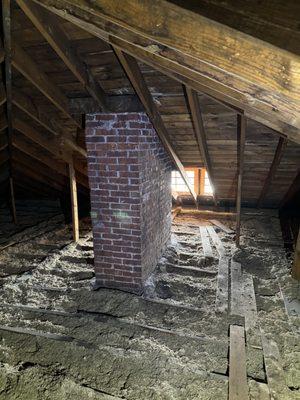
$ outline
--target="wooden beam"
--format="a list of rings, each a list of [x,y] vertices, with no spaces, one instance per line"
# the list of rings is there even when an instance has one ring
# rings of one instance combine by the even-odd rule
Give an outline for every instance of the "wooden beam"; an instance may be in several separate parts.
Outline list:
[[[118,113],[127,112],[141,112],[145,110],[139,99],[137,95],[114,95],[106,97],[106,103],[108,108],[110,112]],[[82,98],[73,98],[69,100],[69,107],[70,111],[74,114],[82,114],[95,113],[99,112],[99,107],[97,103],[93,99],[89,97],[84,97]]]
[[[13,87],[12,97],[12,101],[14,105],[24,112],[34,120],[56,136],[63,136],[64,132],[59,121],[53,118],[49,118],[47,114],[41,110],[39,108],[34,102],[31,97],[28,96],[15,87]]]
[[[78,214],[77,193],[77,188],[75,172],[73,164],[74,163],[70,163],[69,165],[70,183],[71,199],[72,215],[73,235],[74,242],[78,242],[79,240],[79,221]]]
[[[141,102],[144,106],[149,118],[151,121],[161,141],[168,152],[176,167],[180,173],[184,181],[197,206],[197,196],[190,184],[187,175],[181,162],[171,145],[169,135],[157,108],[136,61],[134,58],[116,49],[115,50],[116,54],[128,77]]]
[[[298,170],[298,172],[291,185],[281,201],[279,207],[280,208],[284,207],[292,198],[297,192],[299,190],[300,184],[300,170]]]
[[[237,115],[237,140],[238,144],[237,153],[238,178],[237,183],[237,188],[236,211],[236,245],[239,246],[240,244],[240,235],[241,215],[241,211],[242,189],[243,174],[244,166],[244,152],[245,148],[246,130],[246,118],[242,115]]]
[[[61,111],[69,118],[79,127],[81,127],[81,124],[71,114],[68,109],[68,99],[65,95],[57,86],[52,83],[47,75],[43,72],[29,55],[14,41],[12,49],[12,65],[34,85],[39,90]]]
[[[39,109],[35,104],[30,97],[24,94],[16,88],[13,91],[13,96],[12,100],[13,104],[23,111],[33,119],[61,140],[61,145],[65,144],[67,146],[71,149],[77,152],[87,158],[86,150],[81,147],[75,143],[75,141],[67,137],[67,133],[62,128],[59,121],[52,118],[53,117],[49,118],[47,114]]]
[[[229,400],[248,400],[249,398],[247,381],[246,362],[245,337],[244,330],[243,326],[231,325],[230,328],[230,349],[229,372]]]
[[[292,277],[297,280],[300,281],[300,229],[299,227],[299,231],[295,249],[294,259],[292,269]]]
[[[285,149],[287,144],[287,140],[281,137],[280,136],[278,143],[273,160],[271,165],[266,179],[263,186],[257,205],[257,207],[261,207],[275,175],[278,168]]]
[[[196,138],[199,150],[203,161],[211,184],[213,189],[213,199],[216,206],[218,206],[218,201],[216,192],[216,188],[214,182],[212,166],[208,150],[204,125],[199,101],[197,93],[192,89],[186,86],[187,99],[190,110]]]
[[[61,147],[61,143],[55,138],[51,139],[42,135],[26,122],[23,121],[16,117],[15,117],[13,121],[13,128],[17,130],[22,133],[36,143],[54,155],[59,159],[69,162],[72,156]]]
[[[105,92],[93,76],[89,68],[72,47],[68,38],[62,28],[59,20],[51,13],[50,13],[42,7],[29,0],[16,0],[19,6],[50,45],[70,70],[84,87],[91,96],[98,104],[98,108],[103,111],[107,111]]]
[[[114,46],[145,62],[165,69],[180,77],[187,79],[184,83],[196,90],[204,92],[243,110],[246,116],[257,117],[267,125],[277,126],[293,140],[300,142],[299,93],[299,76],[300,60],[298,56],[214,21],[164,0],[157,0],[154,4],[143,0],[125,0],[121,2],[114,0],[104,0],[92,3],[82,0],[67,1],[63,0],[33,0],[56,14],[72,22]],[[198,83],[203,89],[194,87],[192,82]],[[283,71],[282,65],[286,66]]]
[[[0,106],[4,104],[6,101],[6,93],[5,88],[2,82],[0,84]]]
[[[14,185],[14,181],[12,176],[11,175],[9,179],[10,189],[11,206],[13,218],[14,223],[17,224],[18,220],[17,219],[17,215],[15,202]]]
[[[3,32],[4,32],[5,68],[5,77],[6,99],[7,130],[7,138],[9,158],[9,166],[10,173],[9,182],[11,205],[12,214],[14,223],[17,224],[17,216],[15,204],[14,187],[12,173],[11,156],[12,158],[12,136],[13,132],[12,125],[12,51],[11,28],[11,0],[3,0],[2,3]]]

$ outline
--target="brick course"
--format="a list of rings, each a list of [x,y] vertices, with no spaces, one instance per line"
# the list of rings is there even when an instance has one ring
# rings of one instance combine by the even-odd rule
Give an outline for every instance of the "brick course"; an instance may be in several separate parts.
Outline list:
[[[171,227],[171,170],[172,164],[148,118],[144,113],[124,113],[122,114],[94,114],[86,116],[86,141],[88,157],[88,170],[91,195],[91,205],[94,240],[96,285],[100,287],[112,287],[141,294],[144,283],[155,267],[170,237]]]

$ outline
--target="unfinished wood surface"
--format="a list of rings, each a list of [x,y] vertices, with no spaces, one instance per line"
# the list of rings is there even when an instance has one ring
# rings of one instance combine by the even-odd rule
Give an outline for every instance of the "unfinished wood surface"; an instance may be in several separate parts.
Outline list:
[[[237,187],[236,210],[236,238],[235,242],[238,247],[240,244],[241,216],[241,212],[242,192],[243,179],[244,169],[244,153],[245,149],[246,131],[246,118],[242,115],[237,115],[237,140],[238,146],[237,153],[238,175]]]
[[[213,253],[212,248],[210,242],[208,231],[206,226],[200,226],[199,228],[200,232],[202,245],[204,256],[209,258],[213,257]]]
[[[73,163],[70,163],[69,165],[70,183],[71,199],[72,217],[73,237],[74,242],[78,242],[79,238],[79,223],[78,210],[77,189],[76,178]]]
[[[204,162],[208,177],[213,189],[213,197],[215,205],[217,206],[218,202],[212,167],[211,160],[209,155],[206,137],[200,105],[197,93],[192,89],[186,86],[186,91],[187,95],[188,103],[190,110],[195,134],[200,153]]]
[[[236,317],[243,319],[244,317],[244,305],[242,300],[244,288],[243,287],[243,280],[241,268],[241,264],[231,260],[231,292],[230,315]]]
[[[201,83],[203,87],[215,92],[216,96],[230,104],[252,112],[255,115],[263,116],[267,120],[278,120],[286,123],[290,126],[299,129],[300,121],[298,116],[299,98],[298,88],[299,84],[298,68],[299,60],[296,55],[249,36],[170,3],[158,0],[155,4],[130,0],[121,2],[107,0],[101,2],[101,8],[80,0],[66,3],[62,0],[34,0],[57,14],[116,46],[130,52],[129,45],[135,58],[142,53],[145,58],[193,81]],[[282,79],[278,79],[278,72],[283,64],[289,66],[283,73]],[[299,143],[299,132],[294,136]],[[256,55],[254,63],[252,54]],[[284,85],[288,80],[289,86]],[[156,16],[160,16],[159,23]]]
[[[215,246],[220,257],[222,257],[225,253],[225,249],[221,240],[219,236],[216,232],[213,226],[207,226],[207,230],[209,234],[212,239]]]
[[[244,273],[243,276],[243,285],[242,283],[243,298],[242,302],[244,303],[243,311],[245,316],[245,329],[247,333],[251,329],[257,328],[258,318],[256,300],[253,278],[252,275]]]
[[[61,27],[60,22],[53,14],[48,12],[43,8],[29,0],[17,0],[17,3],[50,45],[56,52],[67,66],[81,83],[96,102],[102,111],[105,111],[106,107],[105,94],[99,83],[95,80],[89,68],[88,67],[75,52],[65,33]]]
[[[169,135],[166,129],[163,121],[159,113],[147,86],[136,60],[132,57],[116,49],[115,51],[121,64],[126,72],[131,83],[145,108],[148,115],[161,141],[165,147],[176,166],[195,202],[197,203],[197,196],[189,182],[187,175],[181,162],[171,145]]]
[[[229,363],[229,400],[249,400],[249,393],[247,381],[246,361],[245,338],[244,328],[240,326],[234,325],[230,325],[230,347],[229,352],[230,356]]]
[[[286,384],[282,362],[281,357],[277,343],[272,339],[266,336],[266,335],[262,330],[261,334],[265,365],[268,385],[270,390],[271,398],[276,399],[288,399],[292,398],[292,394],[288,388]]]
[[[227,226],[225,225],[221,222],[217,220],[213,219],[214,220],[210,220],[211,223],[219,228],[223,231],[228,234],[232,234],[235,232]]]
[[[13,178],[11,176],[9,180],[10,186],[10,190],[11,206],[13,218],[14,223],[17,224],[18,220],[17,219],[17,214],[15,201],[14,186]]]
[[[217,313],[219,313],[223,314],[228,312],[229,290],[229,259],[225,257],[223,257],[219,259],[218,270],[217,282],[216,301],[215,308]]]
[[[71,114],[68,109],[68,105],[69,103],[67,98],[60,88],[53,84],[49,78],[34,61],[23,49],[23,48],[14,41],[12,49],[12,65],[20,72],[35,86],[60,110],[69,118],[79,127],[81,127],[81,125]]]
[[[294,259],[292,269],[292,277],[297,280],[300,281],[300,228],[299,231],[298,236],[295,248]]]
[[[274,157],[274,158],[270,167],[270,169],[266,179],[257,204],[258,207],[261,207],[264,201],[268,191],[272,183],[272,181],[276,173],[282,157],[287,144],[287,140],[284,138],[280,137],[278,141],[278,143]]]

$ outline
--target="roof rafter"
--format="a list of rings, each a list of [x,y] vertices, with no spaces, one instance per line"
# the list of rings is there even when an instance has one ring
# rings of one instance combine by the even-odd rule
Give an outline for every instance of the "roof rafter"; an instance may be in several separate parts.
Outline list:
[[[208,148],[206,140],[205,128],[204,128],[202,115],[198,97],[197,93],[193,89],[186,87],[187,98],[189,107],[190,108],[193,125],[196,138],[200,153],[202,157],[209,179],[213,187],[213,199],[216,206],[218,205],[218,201],[216,192],[216,188],[214,184],[214,180],[212,167],[211,160],[209,155]]]
[[[50,45],[75,76],[82,84],[90,95],[98,104],[103,112],[107,109],[105,92],[99,84],[94,78],[89,68],[81,59],[71,45],[68,38],[63,30],[60,26],[59,22],[54,15],[38,5],[29,0],[16,0],[19,6]]]
[[[299,91],[299,72],[300,61],[298,56],[233,29],[166,1],[159,0],[154,3],[136,0],[102,0],[100,4],[86,2],[81,0],[68,1],[64,0],[33,0],[50,10],[138,59],[169,71],[180,79],[184,77],[184,83],[198,91],[204,92],[243,110],[245,115],[280,131],[300,144]],[[253,54],[257,55],[253,63]],[[144,18],[136,18],[138,14]],[[283,71],[282,65],[287,66]],[[194,82],[199,88],[194,87]]]
[[[69,111],[68,106],[69,102],[68,99],[62,91],[54,84],[50,81],[48,77],[38,66],[26,52],[15,41],[12,48],[12,65],[34,85],[39,90],[60,110],[69,118],[79,127],[82,125],[72,115]]]
[[[179,158],[171,145],[169,135],[162,119],[144,79],[136,60],[132,57],[116,49],[115,50],[116,54],[128,77],[132,85],[140,99],[161,141],[168,152],[176,167],[180,173],[194,200],[197,204],[197,196],[190,184],[187,175]]]
[[[273,160],[271,165],[266,179],[263,186],[257,205],[257,207],[261,207],[263,203],[269,189],[271,185],[273,179],[280,164],[281,160],[282,157],[287,144],[287,140],[284,138],[280,137],[276,149]]]

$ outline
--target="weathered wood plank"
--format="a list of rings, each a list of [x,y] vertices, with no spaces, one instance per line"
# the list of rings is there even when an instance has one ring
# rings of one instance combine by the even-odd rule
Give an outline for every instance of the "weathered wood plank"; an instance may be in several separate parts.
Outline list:
[[[280,354],[279,349],[275,341],[267,337],[265,333],[262,330],[261,334],[264,356],[268,385],[270,390],[271,398],[276,399],[287,399],[292,398],[292,393],[290,393],[285,380],[284,371],[282,365],[281,355]]]
[[[230,349],[229,372],[229,400],[248,400],[249,398],[248,388],[247,381],[246,362],[245,339],[244,328],[236,325],[230,325]]]
[[[170,70],[174,73],[186,77],[192,82],[200,83],[209,90],[214,91],[215,95],[232,105],[251,112],[255,115],[266,116],[266,121],[281,121],[299,129],[300,121],[298,116],[299,98],[299,80],[298,71],[299,59],[293,54],[213,21],[165,1],[158,1],[154,4],[145,1],[129,0],[120,2],[107,0],[101,1],[101,6],[80,0],[69,2],[61,0],[34,0],[50,10],[138,58],[141,54],[145,58]],[[300,135],[298,130],[293,137],[299,142]],[[290,66],[282,72],[281,65]],[[261,55],[253,60],[252,54]],[[137,19],[137,15],[143,16]]]
[[[106,96],[104,91],[97,81],[94,78],[88,66],[83,62],[78,54],[73,49],[65,33],[61,27],[59,21],[53,14],[48,12],[43,8],[29,0],[17,0],[17,3],[54,50],[81,83],[96,102],[102,111],[106,111]]]
[[[211,223],[216,226],[222,230],[226,233],[229,234],[233,234],[234,232],[234,231],[219,221],[214,219],[209,221],[211,222]]]
[[[69,103],[67,98],[63,92],[55,85],[50,81],[49,77],[45,74],[28,54],[14,41],[12,49],[12,65],[21,73],[35,86],[60,110],[69,118],[79,127],[82,125],[73,117],[69,111],[68,106]]]
[[[223,314],[228,312],[229,290],[229,259],[225,257],[223,257],[219,259],[218,273],[217,280],[216,301],[215,308],[217,313],[219,313]]]
[[[207,230],[212,239],[215,246],[220,257],[224,256],[225,252],[225,249],[221,240],[219,236],[216,232],[213,226],[207,226]]]
[[[237,152],[238,173],[237,188],[236,211],[236,239],[235,241],[237,246],[240,246],[241,214],[242,188],[244,168],[244,154],[245,150],[246,130],[246,118],[242,115],[237,115],[237,141],[238,145]]]
[[[241,264],[231,260],[231,292],[230,315],[233,317],[237,317],[242,320],[244,317],[244,305],[242,299],[244,287],[243,289],[243,281],[241,268]]]
[[[266,179],[263,186],[257,205],[257,207],[261,207],[263,203],[269,189],[272,183],[272,181],[280,164],[283,154],[287,145],[287,139],[280,137],[278,143],[275,153],[274,158],[271,165]]]
[[[215,187],[211,160],[209,155],[205,131],[198,95],[192,88],[186,87],[187,98],[195,133],[196,138],[200,153],[204,162],[205,167],[208,175],[208,177],[213,189],[213,196],[214,202],[217,207],[218,201],[216,191],[216,187]]]
[[[73,237],[74,242],[78,242],[79,240],[79,224],[77,196],[77,188],[75,172],[74,168],[73,163],[69,163],[70,184],[71,197],[72,217]]]
[[[199,227],[200,231],[202,244],[204,256],[209,258],[213,257],[213,253],[209,238],[209,235],[206,226],[201,226]]]

